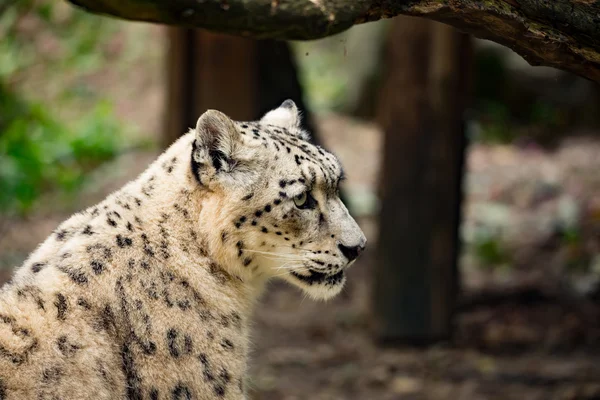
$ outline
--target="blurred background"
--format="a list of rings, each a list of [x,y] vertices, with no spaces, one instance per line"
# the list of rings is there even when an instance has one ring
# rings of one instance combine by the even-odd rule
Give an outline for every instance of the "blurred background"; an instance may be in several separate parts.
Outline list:
[[[10,278],[13,270],[62,221],[74,212],[96,203],[141,172],[170,143],[189,128],[206,108],[218,108],[237,120],[255,119],[287,98],[296,100],[315,139],[340,157],[348,175],[342,196],[370,239],[368,250],[350,271],[344,294],[324,305],[306,300],[296,289],[274,282],[256,312],[251,377],[252,399],[600,399],[600,89],[594,83],[559,70],[529,66],[520,56],[499,45],[469,37],[437,23],[403,17],[357,26],[341,34],[313,42],[259,41],[193,30],[130,22],[95,16],[56,1],[24,1],[0,3],[0,284]]]

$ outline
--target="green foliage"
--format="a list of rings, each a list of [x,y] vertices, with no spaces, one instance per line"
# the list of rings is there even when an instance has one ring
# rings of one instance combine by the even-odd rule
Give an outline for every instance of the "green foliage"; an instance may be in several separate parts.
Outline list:
[[[299,62],[299,70],[305,91],[307,95],[307,101],[313,109],[318,110],[339,111],[343,109],[348,91],[347,89],[348,79],[339,61],[340,56],[337,52],[326,49],[321,49],[317,46],[305,43],[297,43],[296,45]]]
[[[573,121],[568,122],[569,112],[554,98],[548,95],[542,96],[543,91],[540,86],[546,81],[541,80],[536,84],[534,78],[510,71],[504,54],[493,48],[482,48],[477,51],[475,59],[475,93],[473,107],[476,112],[481,134],[476,138],[484,142],[501,143],[509,143],[521,137],[532,139],[541,144],[546,144],[556,137],[560,137]],[[554,94],[560,88],[556,83],[552,89]],[[530,82],[526,86],[523,82]],[[573,109],[570,113],[574,115]]]
[[[124,145],[123,129],[113,115],[111,105],[94,93],[90,93],[81,82],[86,75],[101,68],[106,57],[102,50],[103,41],[115,31],[115,24],[111,21],[78,10],[61,2],[27,0],[0,2],[0,73],[0,213],[27,213],[43,193],[59,190],[70,194],[80,186],[87,172],[115,156]]]
[[[14,95],[0,88],[0,107],[3,111],[0,122],[0,209],[6,211],[27,212],[40,195],[48,191],[57,189],[70,192],[78,188],[83,181],[86,171],[115,156],[123,144],[109,105],[105,103],[99,103],[95,109],[72,128],[57,122],[44,108],[41,104],[23,101]]]
[[[79,10],[66,4],[50,1],[21,0],[17,1],[9,1],[0,15],[0,36],[4,38],[0,43],[0,79],[11,81],[26,76],[31,68],[42,66],[48,74],[62,74],[76,72],[80,75],[98,69],[105,57],[101,47],[107,36],[116,31],[116,25],[110,21]]]
[[[493,267],[507,263],[509,259],[508,255],[501,245],[499,238],[489,237],[480,238],[473,243],[474,251],[475,256],[478,258],[484,267]]]
[[[514,128],[511,124],[511,111],[505,104],[495,101],[482,101],[479,106],[481,112],[479,121],[481,125],[481,134],[479,138],[477,138],[483,142],[494,143],[505,143],[513,141],[516,137],[516,132]]]

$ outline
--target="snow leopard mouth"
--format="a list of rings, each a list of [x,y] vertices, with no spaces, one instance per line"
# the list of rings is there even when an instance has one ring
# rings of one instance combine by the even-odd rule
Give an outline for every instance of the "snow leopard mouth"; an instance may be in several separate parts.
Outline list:
[[[318,284],[322,284],[334,286],[342,282],[344,277],[344,270],[341,270],[333,275],[327,274],[310,269],[308,271],[311,275],[302,275],[294,271],[291,271],[290,274],[300,281],[309,285]]]

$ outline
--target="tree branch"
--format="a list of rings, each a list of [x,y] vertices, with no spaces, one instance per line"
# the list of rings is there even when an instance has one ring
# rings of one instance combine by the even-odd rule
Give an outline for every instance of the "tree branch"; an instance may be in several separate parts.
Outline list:
[[[316,39],[338,33],[356,24],[387,18],[402,14],[423,17],[446,23],[477,37],[491,40],[511,48],[521,55],[532,65],[546,65],[570,71],[600,83],[600,0],[319,0],[67,0],[92,12],[128,19],[190,27],[204,28],[219,32],[261,38],[296,40]]]

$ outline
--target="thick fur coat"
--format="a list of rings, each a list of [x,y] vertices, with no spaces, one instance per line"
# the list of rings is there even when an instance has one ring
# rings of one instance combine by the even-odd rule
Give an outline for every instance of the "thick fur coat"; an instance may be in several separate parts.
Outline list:
[[[0,292],[0,399],[244,399],[249,339],[249,322],[254,305],[268,278],[283,278],[315,298],[326,299],[339,293],[345,281],[344,272],[366,245],[365,237],[338,197],[338,186],[343,173],[335,156],[308,142],[306,134],[300,129],[297,108],[290,100],[257,122],[236,122],[212,109],[201,116],[195,129],[180,138],[139,177],[97,205],[69,218],[35,251]]]

